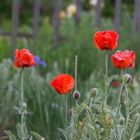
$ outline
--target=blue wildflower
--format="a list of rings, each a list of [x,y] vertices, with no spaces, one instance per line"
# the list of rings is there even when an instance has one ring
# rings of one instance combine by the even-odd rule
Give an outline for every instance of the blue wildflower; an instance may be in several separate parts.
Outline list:
[[[34,56],[34,60],[36,64],[39,64],[40,62],[41,61],[39,56]]]
[[[40,63],[38,64],[40,64],[45,68],[47,65],[45,61],[40,61]]]
[[[47,65],[45,61],[41,60],[39,56],[34,56],[34,60],[36,64],[39,64],[45,68]]]

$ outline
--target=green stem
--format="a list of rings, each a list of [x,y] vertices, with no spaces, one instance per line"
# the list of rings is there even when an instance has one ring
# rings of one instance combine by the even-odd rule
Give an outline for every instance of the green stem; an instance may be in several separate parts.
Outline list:
[[[125,91],[125,100],[128,104],[130,100],[129,99],[128,90],[126,85],[124,85]]]
[[[21,101],[23,104],[24,100],[24,84],[23,86],[24,82],[23,84],[24,78],[24,69],[22,69],[21,72]]]
[[[23,83],[24,79],[24,67],[21,71],[21,110],[22,110],[21,115],[21,140],[25,140],[24,137],[24,119],[25,115],[23,110],[22,109],[23,109],[24,99],[24,81]]]
[[[77,83],[77,78],[78,80],[77,75],[78,63],[78,57],[79,56],[75,55],[75,91],[77,91],[77,86],[78,88]],[[77,107],[78,105],[78,100],[75,100],[75,103]]]
[[[123,80],[121,87],[118,97],[118,107],[120,104],[121,98],[123,90],[124,85],[124,81]]]
[[[125,72],[124,68],[123,70],[122,68],[120,75],[122,78]]]
[[[69,61],[69,59],[67,57],[65,60],[65,73],[68,73]]]
[[[123,81],[121,85],[120,91],[118,97],[118,102],[117,100],[118,103],[118,107],[120,104],[120,102],[123,90],[125,82],[124,83],[124,78]],[[121,71],[121,76],[123,79],[124,72],[123,68]]]
[[[75,91],[77,91],[77,75],[78,63],[78,56],[76,54],[75,59]]]
[[[106,80],[106,84],[108,84],[108,64],[109,54],[108,50],[106,50],[105,59],[105,71],[106,69],[105,74]]]
[[[67,94],[65,94],[65,115],[66,123],[66,127],[67,129],[68,122],[67,109],[68,109],[67,100]],[[68,136],[67,134],[67,138],[68,140]]]
[[[107,100],[108,96],[107,94],[108,94],[109,83],[108,78],[108,67],[109,69],[108,62],[109,56],[109,52],[110,51],[106,50],[105,59],[105,104],[107,104]]]
[[[93,101],[93,96],[90,101],[90,104],[89,105],[91,109]]]

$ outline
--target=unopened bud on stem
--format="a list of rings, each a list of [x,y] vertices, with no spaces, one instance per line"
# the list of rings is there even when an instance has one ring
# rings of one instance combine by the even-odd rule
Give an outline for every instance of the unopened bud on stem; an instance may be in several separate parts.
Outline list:
[[[75,100],[79,100],[80,96],[80,92],[78,91],[74,91],[73,96],[73,97]]]
[[[124,74],[124,77],[123,78],[125,83],[127,84],[131,83],[132,79],[132,76],[129,74]]]
[[[90,91],[91,97],[94,97],[98,95],[98,89],[96,88],[92,88]]]

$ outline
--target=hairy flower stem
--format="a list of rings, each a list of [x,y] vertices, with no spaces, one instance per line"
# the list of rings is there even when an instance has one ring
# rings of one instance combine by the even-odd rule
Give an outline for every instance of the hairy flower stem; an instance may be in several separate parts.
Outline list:
[[[120,76],[123,77],[125,72],[125,70],[123,68],[120,73]]]
[[[120,92],[119,93],[117,103],[118,101],[118,109],[120,104],[122,93],[123,93],[123,89],[125,84],[124,79],[123,80],[121,85]],[[124,72],[123,68],[121,71],[121,77],[123,78]]]
[[[93,101],[93,96],[90,101],[90,104],[89,105],[91,109]]]
[[[106,50],[105,61],[105,68],[106,72],[105,73],[106,78],[106,82],[108,82],[108,62],[109,56],[109,52],[110,51]]]
[[[67,99],[67,94],[65,94],[65,115],[66,123],[66,127],[67,129],[68,121],[68,117],[67,112],[68,108]],[[67,140],[68,140],[68,134],[67,136]]]
[[[69,63],[69,59],[67,57],[65,60],[65,73],[68,73]]]
[[[24,135],[24,123],[25,113],[23,109],[24,107],[23,108],[24,100],[24,68],[22,68],[21,73],[21,111],[22,109],[21,114],[21,140],[25,140]]]
[[[105,59],[105,96],[106,96],[105,100],[105,104],[107,104],[107,100],[108,96],[107,94],[108,94],[109,83],[108,78],[108,67],[109,69],[108,62],[109,56],[109,52],[110,51],[106,50]]]
[[[77,91],[77,75],[78,63],[78,57],[79,56],[75,55],[75,91]]]
[[[78,77],[77,79],[78,66],[78,57],[79,56],[75,55],[75,91],[77,91],[77,83]],[[75,100],[76,106],[78,106],[78,100]]]
[[[66,123],[66,128],[68,124],[68,117],[67,113],[68,109],[67,96],[67,94],[65,94],[65,117],[66,121],[65,119]],[[67,58],[65,61],[65,72],[67,73],[68,72],[69,60]],[[68,140],[68,135],[67,138]]]

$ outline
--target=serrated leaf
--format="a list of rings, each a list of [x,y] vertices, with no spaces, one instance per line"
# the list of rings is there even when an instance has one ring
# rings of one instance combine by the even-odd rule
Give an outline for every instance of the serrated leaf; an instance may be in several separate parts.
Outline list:
[[[116,139],[116,135],[113,128],[112,130],[111,128],[110,135],[110,140],[112,140]]]
[[[15,106],[13,107],[16,112],[16,113],[21,114],[21,109],[19,107]]]
[[[20,139],[22,138],[22,135],[21,124],[19,123],[18,122],[16,126],[17,130],[17,134]]]
[[[137,110],[140,109],[140,103],[135,104],[132,108],[131,107],[130,114],[131,114]]]
[[[29,140],[33,140],[33,138],[34,137],[30,136]]]
[[[12,133],[9,131],[3,131],[8,135],[9,139],[10,140],[16,140],[16,136]]]
[[[38,140],[45,140],[44,137],[41,136],[37,133],[33,131],[30,132],[32,136],[36,138]]]
[[[63,134],[64,137],[67,138],[67,132],[64,130],[60,128],[58,128],[58,131],[62,134]]]
[[[86,100],[77,107],[76,110],[77,113],[81,113],[85,108],[86,104],[87,105],[89,101],[89,99]]]
[[[85,106],[88,111],[88,112],[92,113],[92,109],[87,105]]]

